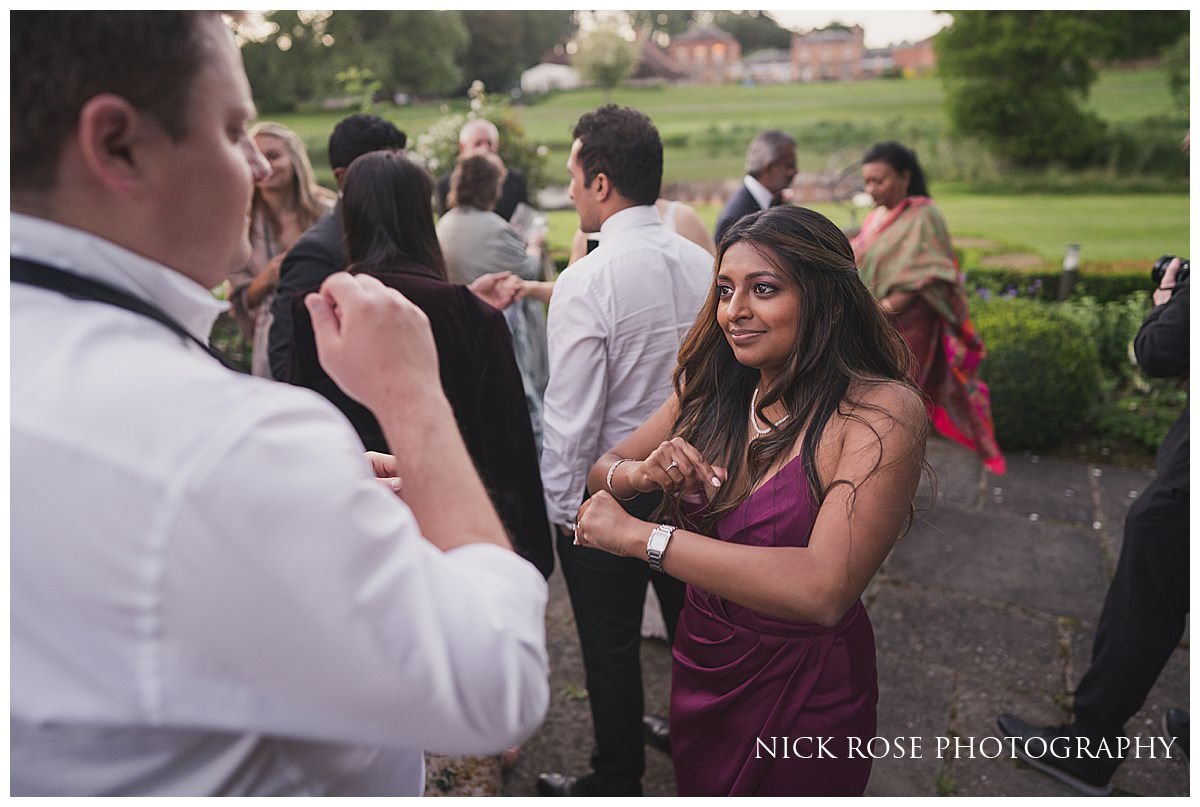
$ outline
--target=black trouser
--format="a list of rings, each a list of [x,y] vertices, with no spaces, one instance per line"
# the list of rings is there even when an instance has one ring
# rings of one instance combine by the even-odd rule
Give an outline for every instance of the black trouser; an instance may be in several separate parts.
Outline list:
[[[614,795],[639,795],[645,764],[642,721],[643,695],[640,660],[641,627],[647,582],[654,584],[671,642],[683,601],[685,584],[664,574],[653,572],[644,560],[614,556],[600,550],[574,546],[572,537],[558,536],[559,559],[570,596],[582,650],[595,736],[592,766],[601,789]],[[655,503],[638,501],[626,506],[638,518],[647,518]]]
[[[1125,521],[1124,541],[1117,569],[1109,588],[1098,625],[1091,664],[1077,688],[1074,704],[1077,728],[1091,736],[1112,736],[1122,734],[1125,723],[1137,713],[1183,635],[1189,607],[1189,504],[1187,491],[1167,488],[1155,480],[1132,505]]]

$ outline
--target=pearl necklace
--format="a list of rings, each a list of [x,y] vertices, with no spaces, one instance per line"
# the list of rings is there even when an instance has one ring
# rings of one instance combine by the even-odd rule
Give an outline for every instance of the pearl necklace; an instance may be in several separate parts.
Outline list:
[[[753,430],[760,436],[766,435],[772,431],[771,426],[777,427],[783,423],[788,419],[789,415],[785,415],[777,422],[765,429],[760,429],[757,422],[755,407],[758,390],[757,386],[753,393],[750,408],[750,420]]]

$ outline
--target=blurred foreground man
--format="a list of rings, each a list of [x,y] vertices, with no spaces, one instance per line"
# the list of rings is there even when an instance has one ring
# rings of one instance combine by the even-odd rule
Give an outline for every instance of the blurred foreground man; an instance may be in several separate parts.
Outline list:
[[[208,329],[222,306],[207,292],[248,257],[247,218],[252,182],[268,169],[244,129],[255,113],[238,50],[218,15],[210,12],[13,12],[11,19],[12,95],[12,240],[11,791],[15,794],[421,794],[423,752],[492,753],[519,742],[537,726],[549,701],[542,618],[547,590],[539,572],[513,552],[467,455],[440,385],[429,323],[416,307],[370,278],[335,274],[309,300],[322,361],[337,383],[375,412],[398,456],[362,456],[353,429],[330,404],[310,392],[233,373],[205,352]],[[402,479],[404,503],[375,476]],[[399,339],[408,350],[381,352],[376,346]]]

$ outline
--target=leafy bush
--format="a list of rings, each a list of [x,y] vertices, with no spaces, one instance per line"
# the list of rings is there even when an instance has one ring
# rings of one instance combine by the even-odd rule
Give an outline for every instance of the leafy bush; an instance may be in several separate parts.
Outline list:
[[[1116,394],[1105,405],[1097,418],[1094,430],[1094,439],[1100,441],[1102,451],[1112,443],[1118,448],[1132,449],[1145,454],[1154,454],[1172,425],[1188,403],[1187,385],[1183,379],[1146,379],[1135,368],[1133,379],[1134,383]]]
[[[1089,296],[1066,301],[1059,306],[1060,311],[1084,327],[1096,348],[1102,371],[1108,379],[1118,382],[1132,376],[1137,369],[1131,350],[1132,342],[1151,304],[1151,298],[1144,292],[1138,292],[1117,300],[1101,302]]]
[[[997,442],[1006,449],[1043,449],[1055,447],[1079,427],[1090,422],[1101,401],[1102,385],[1097,351],[1084,327],[1051,304],[1031,300],[998,298],[991,301],[975,300],[972,318],[987,348],[987,357],[980,368],[980,375],[990,388]]]
[[[546,184],[547,147],[529,141],[524,128],[512,111],[507,98],[486,95],[482,82],[475,81],[469,90],[470,108],[467,112],[449,114],[439,119],[416,139],[408,153],[436,177],[452,169],[457,159],[459,131],[468,121],[481,118],[489,121],[497,127],[500,141],[499,155],[507,167],[524,172],[531,200]]]

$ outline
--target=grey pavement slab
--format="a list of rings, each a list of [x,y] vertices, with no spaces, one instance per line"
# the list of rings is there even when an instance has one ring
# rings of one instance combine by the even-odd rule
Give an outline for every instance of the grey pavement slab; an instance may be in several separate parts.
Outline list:
[[[1124,520],[1130,506],[1154,478],[1154,471],[1146,469],[1129,469],[1110,466],[1101,466],[1093,469],[1100,492],[1100,519],[1102,529],[1111,546],[1113,565],[1109,573],[1113,572],[1123,544],[1123,532]]]
[[[978,509],[984,489],[984,480],[993,478],[985,472],[974,453],[943,438],[931,436],[927,444],[926,459],[933,473],[923,474],[918,494],[918,508],[928,508],[932,499],[935,504],[949,504],[968,509]],[[936,499],[931,495],[936,489]]]
[[[925,516],[897,543],[883,569],[888,577],[911,582],[938,585],[972,595],[1050,613],[1085,618],[1093,613],[1108,584],[1101,545],[1090,528],[1072,527],[1000,513],[982,515],[942,505]]]
[[[885,758],[875,761],[866,794],[872,796],[933,796],[938,794],[938,778],[944,764],[934,757],[931,748],[936,737],[945,735],[951,717],[954,688],[954,673],[951,669],[921,660],[917,665],[910,654],[881,648],[877,653],[879,695],[877,735],[884,738],[921,737],[921,757]]]
[[[1058,692],[1064,686],[1057,619],[1052,616],[1030,612],[945,589],[907,584],[883,586],[869,609],[880,654],[901,655],[909,667],[908,675],[920,680],[925,668],[955,670],[959,681],[976,686],[1024,692]],[[914,704],[912,709],[919,710],[922,705]]]
[[[951,746],[948,752],[951,756],[948,775],[955,796],[1057,796],[1078,795],[1075,791],[1051,778],[1029,768],[1023,763],[1012,758],[1010,746],[996,742],[1001,735],[995,721],[1001,712],[1011,712],[1031,721],[1055,724],[1064,721],[1064,715],[1051,698],[1041,693],[1019,693],[1008,690],[965,686],[959,689],[953,729],[962,741],[960,746]]]
[[[1005,476],[988,476],[983,501],[983,512],[990,513],[1010,514],[1022,517],[1037,516],[1040,521],[1047,519],[1070,523],[1091,525],[1096,519],[1088,466],[1082,463],[1040,456],[1033,453],[1005,454],[1008,470]]]

